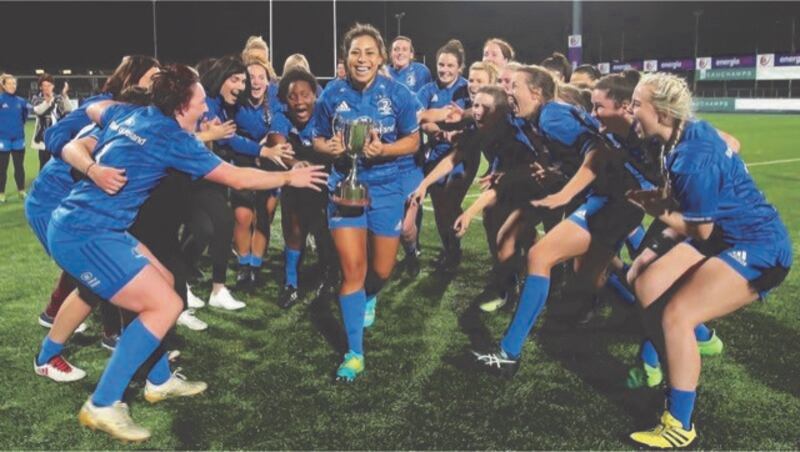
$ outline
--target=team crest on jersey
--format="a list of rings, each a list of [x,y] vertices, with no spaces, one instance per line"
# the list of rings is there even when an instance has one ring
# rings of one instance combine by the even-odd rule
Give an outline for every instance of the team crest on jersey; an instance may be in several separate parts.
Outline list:
[[[343,101],[336,107],[335,111],[338,112],[346,112],[350,111],[350,107],[348,105],[345,101]]]
[[[431,102],[437,102],[438,100],[438,95],[436,94],[434,94],[431,99]]]
[[[2,106],[2,108],[9,108],[9,105],[7,103],[3,103]]]
[[[392,103],[390,99],[386,97],[383,97],[378,100],[377,105],[378,112],[382,115],[391,115],[392,111]]]
[[[409,86],[415,86],[416,84],[416,78],[414,74],[413,73],[409,73],[406,78],[406,84]]]

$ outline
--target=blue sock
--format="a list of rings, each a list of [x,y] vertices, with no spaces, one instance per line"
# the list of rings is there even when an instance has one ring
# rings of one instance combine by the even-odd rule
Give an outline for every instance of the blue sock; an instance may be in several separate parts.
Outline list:
[[[606,285],[610,287],[628,304],[635,304],[635,297],[630,291],[622,282],[619,278],[614,272],[609,275]]]
[[[43,340],[40,351],[37,358],[37,365],[41,366],[48,362],[52,358],[60,354],[64,347],[64,344],[59,343],[52,341],[47,335]]]
[[[366,299],[365,291],[362,289],[351,294],[339,296],[343,320],[347,336],[348,342],[349,350],[358,354],[363,354],[363,341],[364,319]]]
[[[548,295],[549,289],[550,279],[546,277],[535,275],[529,275],[527,276],[518,307],[511,324],[508,329],[500,344],[503,351],[504,351],[513,358],[517,358],[521,353],[522,347],[545,303]]]
[[[167,354],[163,353],[160,358],[151,369],[147,376],[147,380],[151,383],[156,385],[160,385],[168,381],[171,376],[171,371]]]
[[[301,254],[301,251],[289,248],[285,248],[284,256],[285,262],[285,285],[297,288],[298,286],[298,266]]]
[[[691,429],[691,418],[696,398],[696,391],[684,391],[670,388],[668,398],[668,409],[671,415],[682,423],[685,430]]]
[[[250,266],[254,267],[255,268],[259,268],[262,266],[263,262],[263,257],[250,254]]]
[[[241,266],[245,266],[250,265],[251,254],[246,254],[244,255],[240,255],[238,259],[238,264]]]
[[[660,365],[660,361],[659,356],[652,342],[648,339],[642,343],[640,354],[642,361],[651,367],[657,367]]]
[[[710,340],[712,336],[712,332],[705,324],[701,324],[696,327],[694,331],[696,340],[699,342],[704,342]]]
[[[634,232],[627,237],[625,241],[630,255],[635,253],[640,247],[644,239],[646,232],[643,226],[639,225],[634,231]]]
[[[161,341],[154,336],[137,317],[124,331],[120,337],[116,348],[92,396],[92,404],[101,407],[110,406],[115,402],[121,400],[125,390],[136,371],[155,350]]]

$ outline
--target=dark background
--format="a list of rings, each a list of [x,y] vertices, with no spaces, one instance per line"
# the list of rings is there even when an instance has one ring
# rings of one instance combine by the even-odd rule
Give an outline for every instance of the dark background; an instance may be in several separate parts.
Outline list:
[[[625,59],[694,57],[694,10],[702,10],[699,37],[699,56],[789,51],[791,47],[791,19],[800,16],[800,2],[589,2],[583,4],[584,62],[595,62]],[[153,54],[153,2],[56,2],[0,2],[0,69],[20,75],[32,74],[37,67],[55,73],[69,67],[76,74],[114,68],[124,54]],[[371,22],[383,32],[387,40],[397,34],[395,14],[403,10],[402,33],[413,38],[419,59],[432,59],[436,49],[452,36],[461,39],[465,46],[468,61],[480,59],[483,41],[490,36],[504,37],[517,49],[519,61],[538,62],[555,50],[565,53],[567,36],[571,32],[572,2],[338,2],[337,10],[339,38],[354,21]],[[156,2],[158,57],[162,62],[194,63],[203,58],[239,52],[248,36],[259,33],[269,41],[269,2]],[[333,71],[332,2],[275,2],[273,6],[273,62],[279,73],[286,55],[297,52],[306,54],[316,75],[331,76]]]

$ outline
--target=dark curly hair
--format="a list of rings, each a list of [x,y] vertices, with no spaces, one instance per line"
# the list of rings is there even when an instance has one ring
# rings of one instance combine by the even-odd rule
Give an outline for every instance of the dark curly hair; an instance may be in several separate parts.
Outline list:
[[[176,111],[180,111],[188,104],[192,97],[195,84],[199,82],[199,77],[196,71],[192,68],[188,66],[179,64],[173,64],[165,67],[153,77],[152,94],[152,99],[153,103],[161,112],[167,116],[174,117]]]
[[[280,81],[278,91],[278,97],[281,102],[285,104],[287,103],[288,92],[291,84],[297,81],[306,81],[309,85],[312,91],[315,91],[317,87],[317,83],[314,75],[304,70],[305,69],[295,68],[284,74]]]

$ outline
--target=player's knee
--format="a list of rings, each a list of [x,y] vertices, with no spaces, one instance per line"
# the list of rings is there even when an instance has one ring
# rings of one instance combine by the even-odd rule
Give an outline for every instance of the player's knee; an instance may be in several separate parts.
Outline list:
[[[668,334],[671,332],[691,331],[694,327],[695,322],[692,321],[691,317],[691,312],[681,304],[672,302],[668,304],[664,309],[662,320],[662,329]]]
[[[235,208],[235,213],[234,213],[236,224],[242,226],[250,226],[252,222],[253,218],[253,212],[249,209],[243,207]]]

